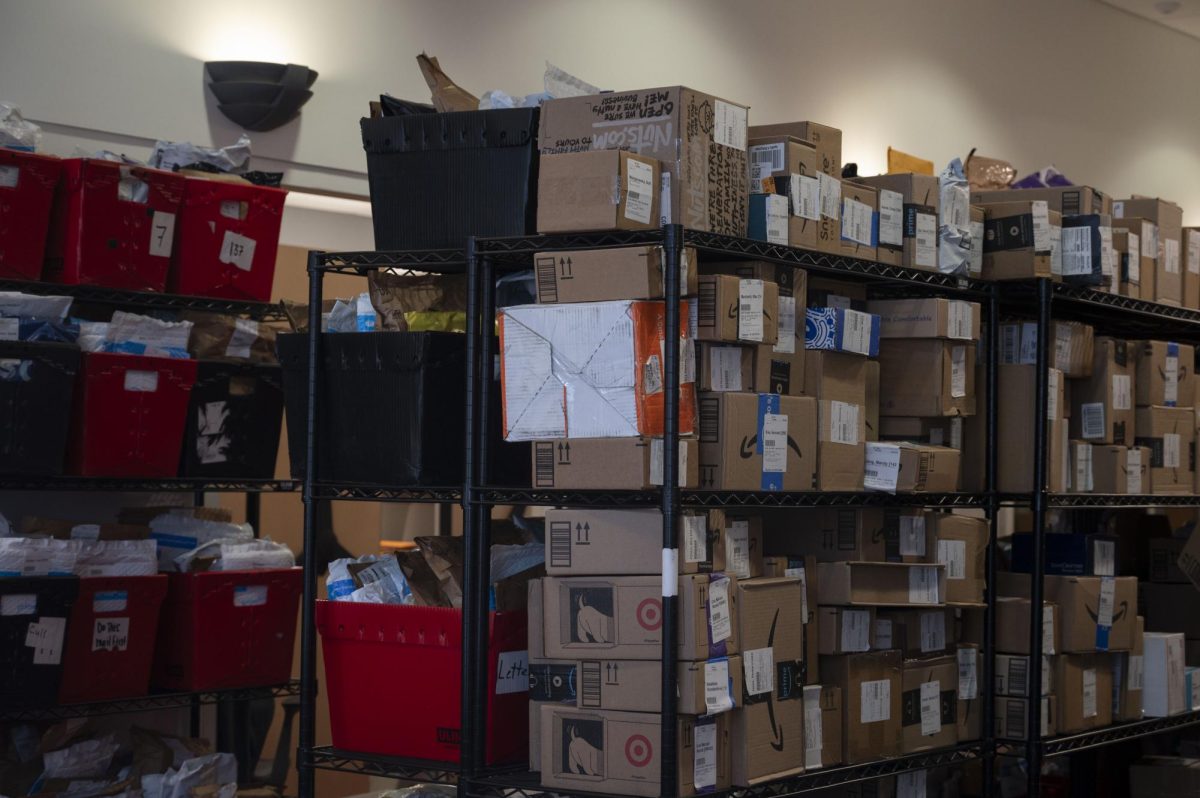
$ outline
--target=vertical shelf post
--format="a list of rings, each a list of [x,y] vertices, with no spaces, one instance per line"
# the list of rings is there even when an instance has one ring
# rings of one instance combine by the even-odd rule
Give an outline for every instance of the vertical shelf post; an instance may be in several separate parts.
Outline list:
[[[677,772],[677,751],[678,559],[677,531],[681,509],[678,468],[680,365],[680,305],[681,301],[680,264],[682,255],[683,229],[681,225],[668,224],[663,229],[665,307],[664,312],[664,425],[662,447],[663,462],[662,509],[663,532],[662,549],[662,594],[661,747],[661,797],[678,795]]]

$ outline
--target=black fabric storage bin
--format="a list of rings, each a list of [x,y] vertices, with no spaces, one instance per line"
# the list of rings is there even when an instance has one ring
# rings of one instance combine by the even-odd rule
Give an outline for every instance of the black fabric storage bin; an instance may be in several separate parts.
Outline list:
[[[80,350],[72,344],[4,341],[0,345],[0,473],[39,476],[60,475],[63,470],[76,373],[80,362]]]
[[[322,339],[323,358],[320,413],[317,432],[319,479],[333,482],[460,487],[464,479],[465,443],[465,335],[436,332],[376,332],[372,333],[325,333]],[[293,479],[304,478],[308,338],[306,334],[278,335],[277,345],[284,376],[289,457]],[[530,445],[505,443],[495,437],[492,446],[492,475],[505,485],[529,485]],[[493,392],[492,413],[500,412],[499,385]]]
[[[202,360],[197,362],[197,378],[191,391],[180,464],[180,477],[270,479],[274,477],[281,429],[284,402],[281,367],[264,364]]]
[[[56,705],[64,664],[63,657],[71,608],[79,590],[79,578],[71,576],[58,577],[0,577],[0,699],[0,706],[10,708]],[[43,655],[39,657],[37,648],[27,645],[30,626],[35,623],[42,624],[46,632],[41,636]]]
[[[538,108],[454,112],[361,119],[363,145],[366,152],[376,250],[463,248],[468,236],[509,236],[535,232],[536,216]]]

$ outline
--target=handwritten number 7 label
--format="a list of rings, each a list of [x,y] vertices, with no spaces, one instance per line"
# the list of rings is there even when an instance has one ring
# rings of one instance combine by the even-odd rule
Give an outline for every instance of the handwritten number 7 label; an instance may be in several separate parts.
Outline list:
[[[156,210],[153,215],[150,234],[149,255],[160,257],[170,257],[172,253],[175,222],[175,214]]]

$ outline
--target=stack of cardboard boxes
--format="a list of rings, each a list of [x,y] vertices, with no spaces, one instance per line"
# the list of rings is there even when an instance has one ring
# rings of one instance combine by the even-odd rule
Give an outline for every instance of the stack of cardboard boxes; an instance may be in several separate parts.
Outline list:
[[[1200,536],[1193,531],[1189,538],[1155,537],[1148,541],[1147,569],[1149,580],[1141,584],[1139,598],[1146,618],[1147,640],[1154,639],[1155,657],[1162,659],[1166,675],[1159,694],[1163,707],[1173,713],[1200,708],[1200,677],[1194,673],[1200,666],[1200,624],[1196,622],[1195,604],[1200,586]]]

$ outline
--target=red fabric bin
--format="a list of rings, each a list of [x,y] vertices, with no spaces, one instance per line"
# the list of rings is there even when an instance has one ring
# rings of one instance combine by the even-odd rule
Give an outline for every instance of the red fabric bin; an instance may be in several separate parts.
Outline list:
[[[165,289],[185,182],[184,178],[171,172],[95,159],[64,159],[63,178],[56,201],[46,264],[46,279],[66,284],[88,284],[128,290],[161,291]]]
[[[280,189],[197,178],[187,178],[179,224],[176,254],[169,281],[169,289],[174,293],[241,300],[270,301],[284,204],[287,192]]]
[[[125,477],[174,477],[177,473],[191,388],[196,379],[197,361],[111,353],[85,353],[77,378],[70,448],[70,473],[85,476]]]
[[[116,699],[145,695],[148,691],[161,605],[167,589],[167,575],[82,577],[77,599],[74,604],[68,625],[63,674],[58,701],[63,704]]]
[[[12,279],[37,280],[41,278],[49,227],[56,188],[62,169],[62,161],[55,157],[24,152],[0,147],[0,277]]]
[[[216,571],[186,574],[169,574],[168,592],[162,610],[152,683],[157,688],[190,691],[273,685],[287,682],[291,677],[298,608],[302,587],[302,568],[235,571]]]
[[[316,609],[317,628],[321,633],[333,746],[343,750],[453,762],[459,761],[461,689],[461,613],[458,609],[318,601]],[[489,613],[488,672],[507,674],[500,692],[494,679],[487,700],[486,764],[526,761],[528,757],[528,666],[526,646],[526,614],[522,612]]]

